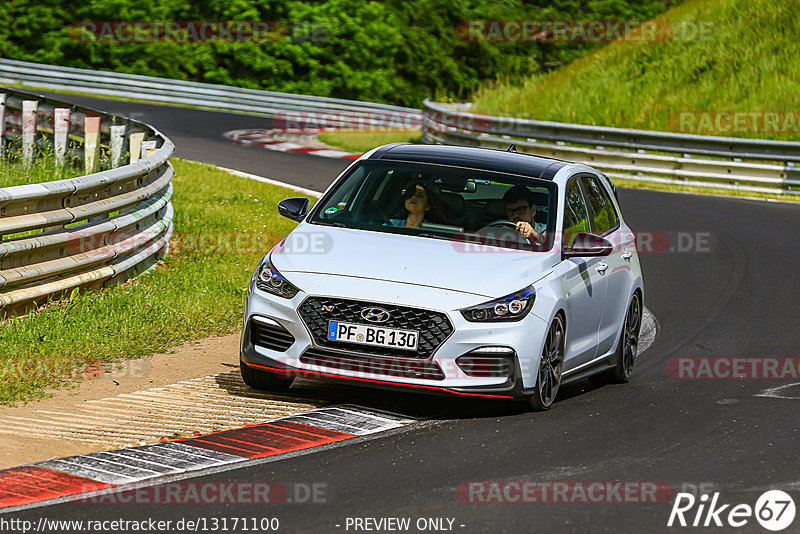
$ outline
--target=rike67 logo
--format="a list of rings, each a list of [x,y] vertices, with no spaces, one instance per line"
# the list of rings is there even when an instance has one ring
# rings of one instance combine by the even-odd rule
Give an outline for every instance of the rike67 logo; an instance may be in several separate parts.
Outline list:
[[[683,527],[720,527],[727,526],[737,528],[745,527],[754,517],[761,527],[770,531],[782,531],[791,525],[794,521],[796,510],[794,501],[790,495],[780,490],[771,490],[762,494],[757,500],[754,507],[747,504],[723,504],[719,502],[720,493],[716,492],[711,496],[705,493],[696,498],[692,493],[677,493],[667,524],[668,527],[678,526]]]

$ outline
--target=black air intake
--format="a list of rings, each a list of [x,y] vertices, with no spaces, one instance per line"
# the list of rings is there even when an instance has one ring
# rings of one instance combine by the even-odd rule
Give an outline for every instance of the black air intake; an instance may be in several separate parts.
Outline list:
[[[284,352],[294,343],[295,339],[290,332],[274,320],[263,317],[255,316],[250,318],[250,331],[251,341],[253,345],[280,352]]]

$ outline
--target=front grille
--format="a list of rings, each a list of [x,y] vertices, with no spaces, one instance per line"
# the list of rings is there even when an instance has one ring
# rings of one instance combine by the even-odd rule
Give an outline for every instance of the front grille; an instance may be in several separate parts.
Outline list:
[[[372,378],[376,376],[385,376],[405,378],[413,378],[433,380],[443,380],[445,376],[438,364],[434,362],[415,359],[402,360],[393,358],[385,358],[354,354],[344,354],[323,349],[310,348],[299,358],[302,363],[320,366],[356,374],[363,378]]]
[[[456,363],[462,370],[466,374],[471,377],[511,377],[513,373],[513,358],[506,356],[488,356],[468,353],[456,359]]]
[[[310,331],[316,344],[325,347],[370,355],[393,356],[408,358],[430,358],[436,350],[452,333],[453,328],[446,314],[439,312],[395,305],[325,297],[309,297],[299,306],[298,313]],[[417,352],[387,347],[367,346],[359,344],[327,340],[328,322],[332,320],[361,324],[371,324],[361,317],[362,310],[373,307],[379,307],[389,312],[390,319],[376,326],[419,331],[419,337]]]
[[[267,319],[260,320],[255,318],[251,318],[250,323],[251,344],[280,352],[284,352],[294,343],[295,339],[285,328],[273,320]]]

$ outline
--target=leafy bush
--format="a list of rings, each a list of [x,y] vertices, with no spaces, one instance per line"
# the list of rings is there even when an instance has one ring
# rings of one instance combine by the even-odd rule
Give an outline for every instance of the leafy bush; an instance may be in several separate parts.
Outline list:
[[[469,42],[458,39],[457,26],[468,19],[533,20],[648,19],[678,0],[548,0],[496,2],[492,0],[325,0],[316,2],[251,0],[168,1],[94,0],[78,3],[61,0],[18,0],[0,4],[0,57],[77,67],[91,68],[253,88],[393,103],[419,107],[421,100],[430,96],[467,98],[480,82],[500,77],[513,81],[583,55],[598,44],[574,42]],[[279,21],[287,34],[264,43],[199,42],[123,42],[115,43],[82,41],[72,25],[82,21]]]
[[[650,42],[615,42],[551,73],[534,75],[524,80],[488,83],[473,94],[477,111],[495,115],[508,115],[554,121],[686,133],[796,140],[800,139],[797,116],[800,99],[800,43],[800,0],[727,0],[716,2],[690,0],[657,17],[663,20],[708,22],[709,28],[707,38]],[[709,118],[708,128],[682,129],[677,118],[683,112]],[[728,118],[717,131],[711,125],[711,118],[737,113],[743,119],[739,128]],[[770,114],[779,117],[773,128],[767,120]]]

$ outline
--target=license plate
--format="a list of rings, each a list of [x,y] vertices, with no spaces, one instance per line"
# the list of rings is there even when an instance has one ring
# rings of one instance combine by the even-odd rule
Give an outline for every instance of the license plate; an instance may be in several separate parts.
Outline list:
[[[417,350],[419,336],[417,331],[405,330],[335,321],[329,321],[328,340],[402,349],[407,350]]]

